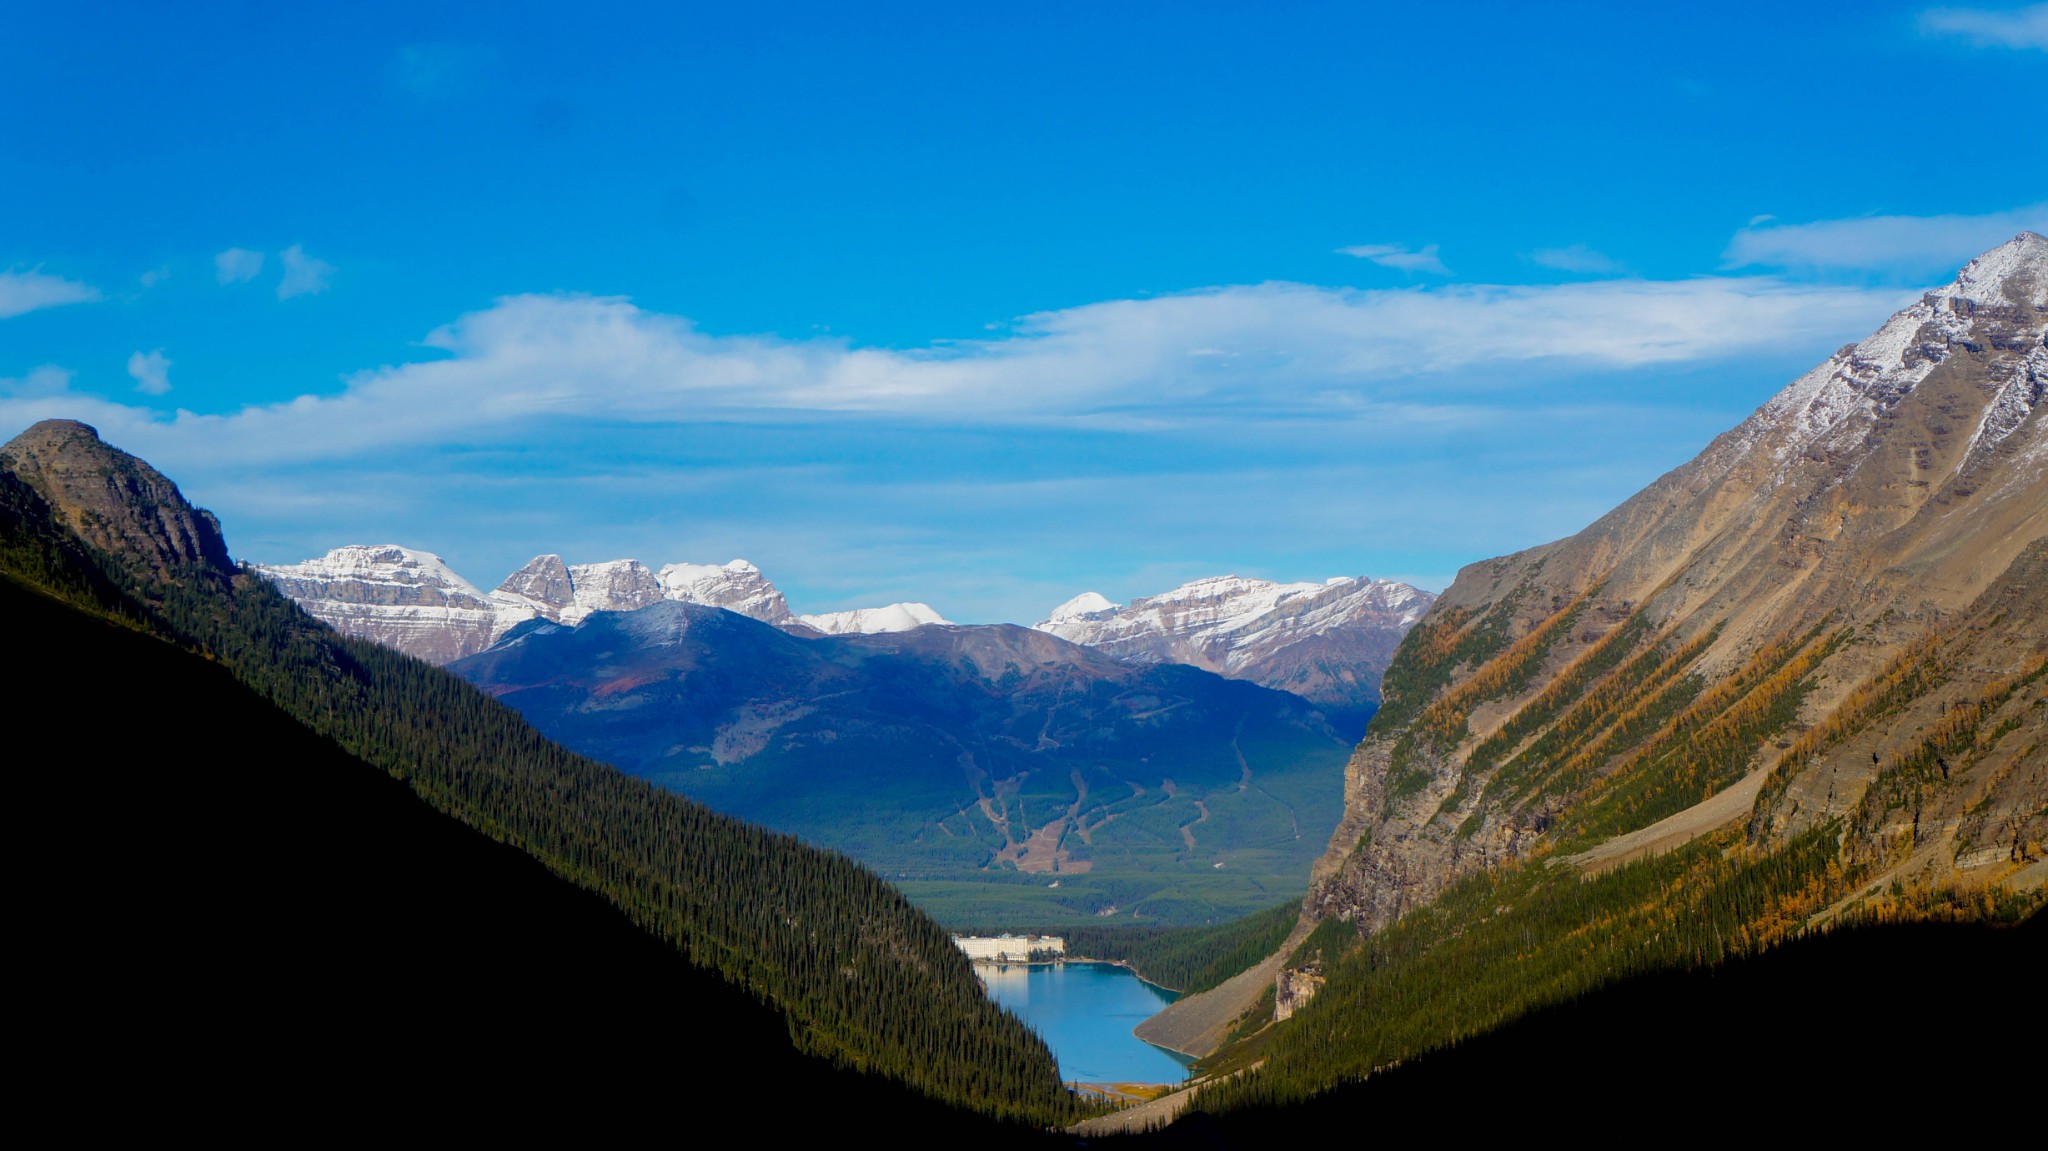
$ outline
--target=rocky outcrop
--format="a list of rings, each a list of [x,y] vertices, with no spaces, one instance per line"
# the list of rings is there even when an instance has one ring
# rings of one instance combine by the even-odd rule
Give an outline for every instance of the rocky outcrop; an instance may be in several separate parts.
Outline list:
[[[226,579],[235,571],[217,520],[211,513],[188,505],[175,484],[148,464],[102,442],[93,426],[70,420],[46,420],[33,425],[0,448],[0,465],[31,486],[54,510],[62,522],[92,546],[126,561],[143,564],[156,576],[184,576],[197,573]]]
[[[801,630],[782,593],[765,578],[756,566],[742,559],[736,559],[723,565],[669,564],[658,573],[664,597],[673,600],[722,608],[785,629]]]
[[[558,554],[540,555],[502,582],[490,597],[499,614],[492,642],[525,619],[538,618],[574,626],[596,611],[632,611],[659,602],[664,598],[663,587],[653,571],[636,560],[618,560],[586,565],[567,565]]]
[[[289,565],[258,565],[254,569],[313,615],[341,633],[366,639],[438,664],[484,649],[502,631],[500,607],[455,573],[435,554],[387,544],[338,548],[317,559]]]
[[[2019,874],[2048,838],[2048,761],[2037,699],[2048,649],[2048,435],[2041,404],[2048,375],[2048,240],[2028,233],[1972,262],[1961,275],[1798,379],[1691,460],[1570,539],[1466,567],[1407,638],[1386,673],[1384,708],[1347,768],[1345,817],[1315,872],[1306,913],[1375,930],[1431,899],[1459,876],[1563,842],[1582,845],[1648,827],[1745,780],[1758,794],[1745,816],[1751,843],[1766,847],[1820,825],[1838,825],[1850,863],[1931,889],[1996,885]]]

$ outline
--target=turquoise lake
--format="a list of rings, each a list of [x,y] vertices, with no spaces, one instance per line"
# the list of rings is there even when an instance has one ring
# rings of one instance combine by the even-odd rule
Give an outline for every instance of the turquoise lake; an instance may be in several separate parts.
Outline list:
[[[975,969],[987,984],[991,998],[1019,1016],[1045,1039],[1059,1062],[1062,1078],[1068,1081],[1177,1083],[1185,1078],[1188,1060],[1146,1043],[1132,1035],[1132,1028],[1164,1007],[1175,996],[1141,980],[1125,968],[1096,962],[1033,966],[1011,965],[1001,968],[979,966]]]

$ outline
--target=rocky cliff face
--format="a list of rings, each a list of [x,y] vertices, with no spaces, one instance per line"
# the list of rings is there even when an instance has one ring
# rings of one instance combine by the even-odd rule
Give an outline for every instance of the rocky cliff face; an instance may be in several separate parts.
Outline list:
[[[502,582],[490,597],[499,614],[492,641],[526,619],[539,618],[574,626],[596,611],[633,611],[662,601],[665,589],[653,571],[636,560],[618,560],[586,565],[567,565],[558,554],[540,555]]]
[[[1385,705],[1348,767],[1346,817],[1316,870],[1307,911],[1376,930],[1476,868],[1545,851],[1607,863],[1742,820],[1752,844],[1768,846],[1815,826],[1837,828],[1847,865],[1882,882],[1933,891],[2040,882],[2048,819],[2048,741],[2041,698],[2048,643],[2048,437],[2041,408],[2048,371],[2048,240],[2027,233],[1972,262],[1958,277],[1792,383],[1736,428],[1574,537],[1467,567],[1402,644],[1384,679]]]
[[[33,425],[0,448],[0,465],[33,487],[68,527],[97,549],[144,564],[159,576],[201,572],[226,578],[235,571],[216,519],[209,512],[189,506],[174,483],[147,464],[103,443],[92,426],[69,420],[46,420]]]
[[[721,565],[671,564],[662,568],[659,577],[664,597],[676,601],[718,607],[779,627],[801,631],[802,627],[790,610],[784,597],[753,564],[740,558]]]
[[[1379,700],[1379,679],[1400,640],[1436,599],[1431,593],[1398,582],[1361,577],[1286,584],[1226,576],[1194,581],[1161,595],[1142,598],[1121,607],[1091,591],[1066,602],[1035,627],[1128,661],[1183,663],[1297,694],[1339,713],[1367,714]]]
[[[438,664],[485,648],[500,631],[500,607],[455,573],[437,555],[393,545],[350,545],[296,565],[255,565],[255,570],[313,615],[342,633],[376,642]]]

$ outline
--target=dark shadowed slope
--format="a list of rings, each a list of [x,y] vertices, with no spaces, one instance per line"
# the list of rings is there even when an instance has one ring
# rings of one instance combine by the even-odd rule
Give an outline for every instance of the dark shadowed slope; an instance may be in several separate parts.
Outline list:
[[[0,472],[0,573],[161,637],[131,636],[186,661],[169,667],[119,653],[73,665],[62,636],[43,636],[16,656],[34,684],[14,733],[54,789],[79,809],[79,834],[34,839],[22,872],[48,876],[37,890],[58,892],[49,913],[76,908],[89,930],[123,933],[136,921],[167,931],[186,921],[238,924],[250,908],[322,884],[268,864],[297,848],[297,823],[319,820],[325,793],[293,791],[276,805],[263,798],[306,758],[343,751],[377,782],[396,775],[445,831],[467,824],[515,847],[655,938],[659,947],[774,1010],[769,1032],[841,1066],[882,1074],[936,1099],[1023,1121],[1054,1121],[1072,1110],[1043,1044],[982,996],[964,959],[942,932],[878,879],[848,861],[706,811],[547,744],[510,713],[446,674],[406,657],[333,636],[256,577],[219,566],[212,548],[166,562],[153,543],[167,521],[195,539],[219,533],[149,466],[101,443],[83,424],[38,425],[0,452],[0,465],[20,458],[16,448],[51,446],[63,466]],[[513,939],[453,941],[469,955],[418,972],[453,1002],[473,997],[472,977],[496,998],[478,1012],[515,1029],[533,1027],[517,990],[491,983],[492,956],[529,946]],[[347,1019],[355,1006],[331,985],[408,962],[379,943],[338,970],[302,967],[278,989],[277,1013],[326,1012]],[[207,931],[169,936],[171,950],[201,955],[200,968],[233,967],[260,987],[237,1006],[265,1012],[263,964],[242,967],[249,946],[217,947]],[[584,985],[599,1016],[635,1016],[653,989],[603,976]],[[183,693],[224,673],[284,718]],[[325,932],[323,907],[312,905],[306,929],[288,928],[284,952],[325,954],[338,946]],[[135,516],[95,506],[109,476],[122,488],[171,493]],[[411,921],[461,923],[461,901],[443,893]],[[297,744],[240,744],[241,731],[279,722]],[[335,833],[376,853],[381,828],[348,824]],[[248,892],[216,910],[205,903],[210,881]],[[161,873],[174,881],[139,904],[119,902]],[[197,773],[202,799],[157,792]],[[70,533],[74,524],[107,528],[97,549]],[[123,824],[132,789],[141,792],[140,827]],[[259,836],[248,849],[215,849],[241,833]],[[537,987],[551,978],[544,969],[527,969]],[[433,1030],[398,1037],[409,1048]],[[373,886],[357,902],[381,903]]]
[[[1003,1134],[878,1078],[849,1074],[796,1052],[777,1010],[683,958],[594,896],[552,876],[532,858],[426,806],[405,786],[308,732],[205,660],[0,577],[0,606],[18,655],[35,664],[9,691],[13,832],[8,839],[19,999],[9,1018],[17,1052],[33,1054],[26,1095],[46,1106],[90,1099],[144,1122],[257,1133],[285,1109],[347,1127],[436,1115],[485,1130],[557,1126],[594,1130],[650,1119],[657,1100],[680,1100],[699,1117],[775,1112],[782,1128],[837,1129],[839,1115],[883,1104],[910,1131]],[[783,1114],[777,1106],[795,1096],[812,1104]]]

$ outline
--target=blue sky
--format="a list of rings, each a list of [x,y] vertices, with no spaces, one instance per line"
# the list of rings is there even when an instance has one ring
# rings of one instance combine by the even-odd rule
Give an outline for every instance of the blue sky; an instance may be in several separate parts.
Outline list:
[[[238,556],[288,562],[356,541],[432,549],[485,587],[537,552],[661,562],[753,559],[804,612],[923,599],[955,619],[1030,621],[1082,589],[1125,599],[1222,571],[1287,580],[1367,573],[1442,587],[1460,565],[1570,533],[1697,450],[1804,369],[2020,228],[2047,229],[2048,6],[1715,5],[1676,14],[1644,6],[1420,5],[964,5],[354,6],[327,16],[277,6],[27,5],[0,8],[0,438],[52,414],[89,420],[221,514]]]

